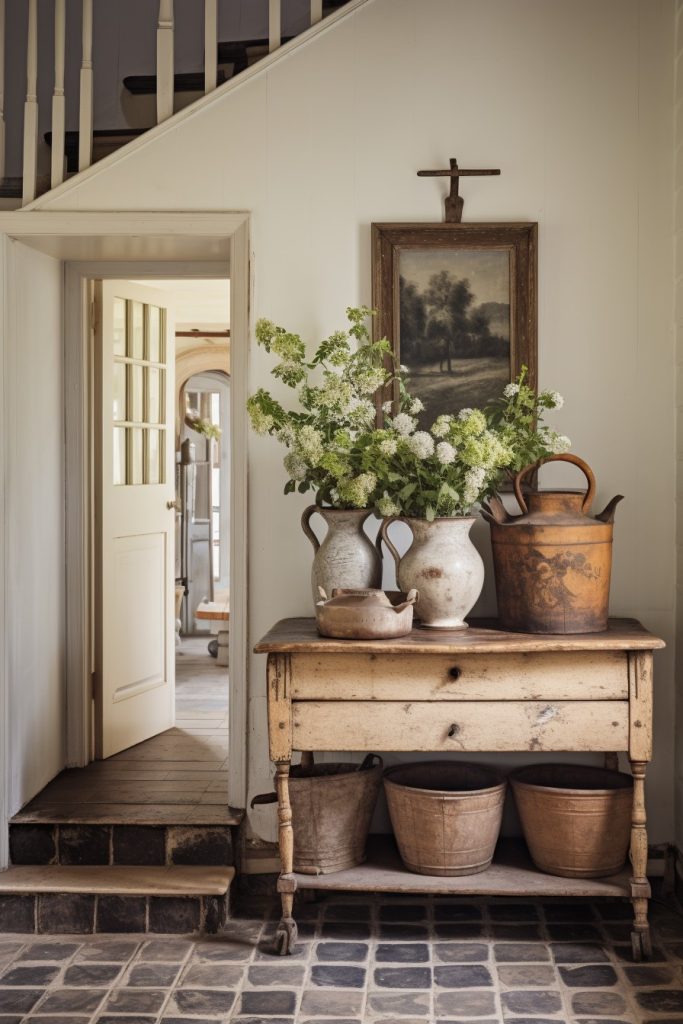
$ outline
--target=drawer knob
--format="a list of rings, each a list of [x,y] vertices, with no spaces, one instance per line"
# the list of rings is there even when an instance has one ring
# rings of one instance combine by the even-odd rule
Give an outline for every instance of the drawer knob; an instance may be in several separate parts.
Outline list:
[[[462,673],[460,668],[456,666],[449,669],[449,674],[451,678],[455,680],[459,679]]]
[[[456,723],[454,723],[449,727],[447,735],[450,739],[456,736],[460,730],[460,726]]]

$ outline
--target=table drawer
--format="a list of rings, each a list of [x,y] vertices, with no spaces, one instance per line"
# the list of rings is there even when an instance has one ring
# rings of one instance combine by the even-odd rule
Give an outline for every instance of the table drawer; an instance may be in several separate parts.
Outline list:
[[[429,751],[434,752],[491,751],[616,751],[628,749],[629,730],[628,701],[494,701],[441,701],[362,701],[297,701],[292,706],[293,748],[299,750],[328,751]]]
[[[296,700],[442,701],[447,700],[477,701],[562,700],[603,701],[628,699],[628,662],[625,652],[533,652],[535,653],[438,655],[386,655],[363,654],[291,655],[291,696]]]

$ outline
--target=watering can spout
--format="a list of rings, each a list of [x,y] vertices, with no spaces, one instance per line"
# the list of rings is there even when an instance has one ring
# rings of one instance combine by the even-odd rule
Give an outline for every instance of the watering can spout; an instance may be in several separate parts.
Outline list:
[[[597,519],[605,523],[611,524],[614,522],[616,506],[623,500],[624,495],[617,495],[612,499],[601,513],[596,516]]]
[[[497,494],[493,494],[487,502],[482,503],[482,514],[487,521],[502,525],[508,523],[514,518],[508,512],[501,499]]]

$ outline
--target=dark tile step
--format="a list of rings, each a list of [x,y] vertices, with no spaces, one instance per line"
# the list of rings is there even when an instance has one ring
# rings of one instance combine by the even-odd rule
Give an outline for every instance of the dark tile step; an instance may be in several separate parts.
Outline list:
[[[133,95],[155,95],[157,90],[157,76],[152,74],[132,75],[124,77],[123,84],[126,90]],[[193,92],[204,93],[204,72],[192,72],[174,74],[174,93]],[[221,85],[230,78],[223,70],[218,70],[217,84]]]
[[[0,932],[56,934],[106,932],[213,933],[221,930],[228,918],[231,883],[234,877],[234,868],[192,868],[177,866],[162,868],[138,867],[41,867],[13,867],[0,875]]]
[[[184,865],[225,867],[234,865],[234,846],[233,827],[229,825],[208,825],[204,826],[100,824],[56,822],[52,823],[14,822],[10,823],[10,857],[13,865]]]

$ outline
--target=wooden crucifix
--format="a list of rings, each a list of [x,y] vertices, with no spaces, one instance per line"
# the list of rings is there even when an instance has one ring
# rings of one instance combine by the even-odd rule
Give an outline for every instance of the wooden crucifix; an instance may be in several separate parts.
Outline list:
[[[500,175],[500,169],[459,169],[456,158],[450,158],[450,169],[438,170],[421,170],[417,172],[418,176],[425,177],[447,176],[451,178],[450,193],[445,198],[445,223],[460,223],[462,219],[464,200],[459,194],[459,178],[467,176],[493,176]]]

